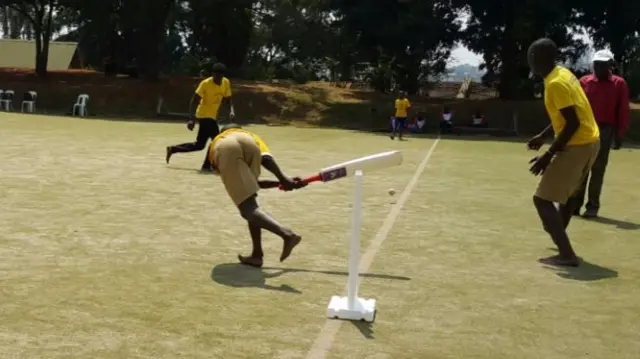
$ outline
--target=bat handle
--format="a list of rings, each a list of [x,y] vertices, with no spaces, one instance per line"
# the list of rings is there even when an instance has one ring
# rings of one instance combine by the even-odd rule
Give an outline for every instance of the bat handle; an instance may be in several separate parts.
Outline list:
[[[308,184],[314,182],[321,181],[321,177],[320,174],[319,174],[305,178],[302,179],[302,182],[306,184]],[[283,185],[279,185],[278,188],[283,191],[284,191],[284,187]]]

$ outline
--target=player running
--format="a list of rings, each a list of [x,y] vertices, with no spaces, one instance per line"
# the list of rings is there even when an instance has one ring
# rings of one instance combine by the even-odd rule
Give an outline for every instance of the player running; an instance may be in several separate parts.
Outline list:
[[[288,191],[301,188],[307,185],[298,178],[291,178],[284,174],[279,167],[266,144],[259,136],[243,129],[237,124],[229,124],[221,127],[221,132],[213,139],[209,148],[208,157],[213,168],[219,172],[222,181],[228,194],[239,210],[242,217],[247,220],[253,248],[251,255],[247,257],[238,254],[239,263],[260,268],[263,264],[262,235],[262,228],[281,237],[284,241],[280,261],[284,261],[301,241],[301,237],[290,229],[282,225],[267,213],[261,210],[257,202],[257,194],[260,188],[272,188],[280,184]],[[275,175],[279,182],[259,179],[262,166]]]
[[[226,69],[224,64],[218,63],[214,65],[212,70],[213,76],[202,80],[196,90],[191,100],[189,107],[189,114],[192,113],[193,104],[197,102],[199,103],[194,116],[191,116],[187,124],[187,128],[192,132],[197,121],[199,125],[196,141],[168,147],[166,149],[166,161],[168,165],[172,154],[199,151],[204,149],[209,139],[213,139],[219,132],[217,120],[219,115],[220,108],[228,104],[230,108],[229,118],[232,120],[235,115],[232,99],[231,85],[229,79],[224,76]],[[206,154],[201,169],[203,171],[210,171],[212,167]]]

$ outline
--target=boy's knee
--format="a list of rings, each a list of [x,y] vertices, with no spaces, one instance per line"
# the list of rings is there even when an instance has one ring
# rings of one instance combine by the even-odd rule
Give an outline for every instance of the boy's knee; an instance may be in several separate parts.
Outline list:
[[[536,207],[542,207],[549,204],[549,203],[553,203],[551,202],[546,200],[536,195],[534,195],[533,198],[533,202]]]
[[[256,216],[259,209],[254,195],[252,197],[239,204],[238,207],[241,217],[249,222],[251,222]]]

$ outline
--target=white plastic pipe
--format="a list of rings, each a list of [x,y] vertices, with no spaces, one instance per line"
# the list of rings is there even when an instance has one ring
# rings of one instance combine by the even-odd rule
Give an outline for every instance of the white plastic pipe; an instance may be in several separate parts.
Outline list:
[[[362,214],[362,192],[363,172],[360,170],[356,170],[354,174],[355,180],[354,198],[352,218],[351,240],[348,267],[348,306],[350,310],[355,308],[358,296],[359,276],[358,270],[359,266],[360,237]]]

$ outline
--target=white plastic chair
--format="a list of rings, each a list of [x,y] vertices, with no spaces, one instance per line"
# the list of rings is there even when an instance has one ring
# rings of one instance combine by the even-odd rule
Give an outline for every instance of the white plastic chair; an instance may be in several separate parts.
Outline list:
[[[89,95],[85,94],[80,94],[82,95],[79,95],[76,102],[73,106],[73,110],[72,112],[74,116],[77,114],[83,117],[87,115],[87,108],[88,102],[90,98]]]
[[[31,97],[31,100],[23,100],[21,106],[21,111],[24,112],[26,108],[26,112],[31,113],[35,112],[35,106],[37,98],[37,92],[33,91],[29,91],[28,93]]]
[[[13,107],[13,103],[14,91],[12,90],[5,90],[2,95],[3,95],[1,100],[0,101],[0,109],[7,111],[11,111]]]

